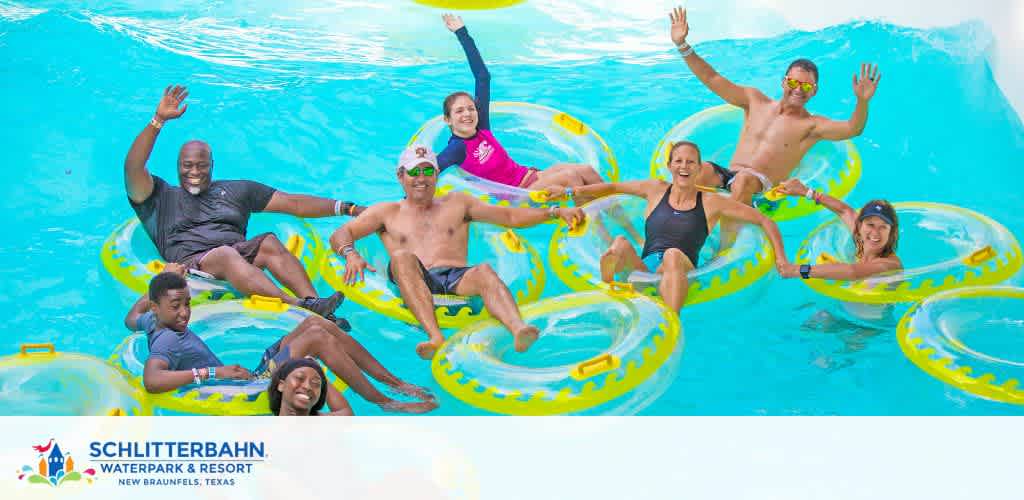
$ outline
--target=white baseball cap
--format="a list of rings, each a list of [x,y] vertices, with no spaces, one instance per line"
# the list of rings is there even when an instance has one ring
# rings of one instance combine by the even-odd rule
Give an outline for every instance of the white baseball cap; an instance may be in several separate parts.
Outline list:
[[[413,144],[406,148],[402,153],[400,157],[398,167],[408,170],[426,163],[433,167],[438,168],[437,158],[430,148],[421,144]]]

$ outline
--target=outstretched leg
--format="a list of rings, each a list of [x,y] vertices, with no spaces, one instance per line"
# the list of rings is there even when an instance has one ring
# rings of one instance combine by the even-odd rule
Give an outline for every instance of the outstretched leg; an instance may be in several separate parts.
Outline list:
[[[406,250],[398,250],[391,257],[390,268],[403,300],[406,306],[428,334],[429,340],[416,346],[416,352],[421,358],[429,360],[443,343],[444,339],[436,318],[433,297],[424,279],[424,271],[421,263],[416,255]]]
[[[428,389],[403,381],[389,371],[360,343],[354,338],[342,330],[334,323],[323,319],[319,324],[338,339],[345,351],[361,370],[374,379],[389,386],[397,392],[422,399],[434,399],[433,395]]]
[[[489,264],[484,263],[476,266],[467,271],[456,285],[455,293],[465,296],[479,295],[483,300],[486,309],[514,335],[515,341],[515,351],[524,352],[536,341],[539,335],[539,329],[524,322],[513,297],[509,289]]]
[[[334,325],[322,318],[310,317],[305,320],[294,330],[282,339],[281,346],[289,349],[292,358],[312,356],[322,361],[334,374],[340,378],[354,391],[366,400],[376,404],[384,410],[411,413],[424,413],[438,407],[435,401],[427,401],[412,403],[404,403],[389,398],[374,387],[364,375],[361,369],[346,351],[336,332],[332,333]]]
[[[259,268],[268,270],[277,280],[299,297],[311,297],[316,296],[316,292],[301,262],[292,254],[287,249],[275,235],[271,234],[264,238],[260,244],[254,263]]]

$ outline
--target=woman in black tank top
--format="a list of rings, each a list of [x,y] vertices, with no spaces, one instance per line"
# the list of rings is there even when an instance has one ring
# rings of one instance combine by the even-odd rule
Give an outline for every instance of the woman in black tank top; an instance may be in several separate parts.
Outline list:
[[[594,184],[568,190],[557,185],[546,189],[549,201],[567,196],[592,198],[616,194],[626,194],[645,198],[647,202],[645,227],[646,239],[640,255],[625,237],[615,237],[610,247],[602,256],[600,265],[602,281],[611,282],[619,272],[637,270],[662,274],[659,292],[666,305],[679,312],[685,302],[689,285],[687,274],[695,268],[700,250],[711,231],[722,216],[759,225],[763,228],[774,248],[777,268],[789,264],[778,228],[775,223],[755,209],[700,187],[696,183],[702,164],[699,148],[692,142],[682,141],[672,145],[667,164],[672,179],[671,183],[655,179],[615,183]]]

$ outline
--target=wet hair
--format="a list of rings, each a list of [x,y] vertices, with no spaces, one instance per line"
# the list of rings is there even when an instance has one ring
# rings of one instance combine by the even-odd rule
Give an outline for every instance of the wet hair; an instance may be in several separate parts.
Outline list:
[[[895,254],[898,245],[899,231],[899,223],[897,215],[894,208],[888,201],[880,199],[876,199],[868,202],[859,210],[854,230],[854,240],[856,248],[855,256],[859,260],[863,255],[863,243],[860,238],[860,231],[864,218],[862,218],[866,209],[874,205],[880,205],[885,215],[891,218],[892,222],[888,240],[878,256],[883,257],[888,257]]]
[[[698,165],[702,165],[701,154],[699,146],[695,143],[690,141],[683,140],[677,142],[671,143],[671,147],[669,151],[667,156],[666,165],[670,165],[672,156],[677,149],[684,146],[688,146],[692,148],[696,151],[698,156],[697,161]]]
[[[169,272],[163,272],[158,274],[150,281],[148,294],[150,302],[158,303],[161,298],[167,295],[169,290],[178,290],[187,288],[187,283],[184,277],[178,274]]]
[[[272,415],[277,416],[280,412],[283,394],[278,388],[281,381],[285,380],[290,373],[296,369],[302,367],[308,367],[314,369],[321,378],[320,397],[310,409],[309,416],[316,416],[326,403],[327,391],[327,379],[320,364],[312,358],[305,357],[303,358],[293,358],[286,361],[279,366],[272,375],[267,389],[269,404]]]
[[[468,93],[463,91],[459,91],[451,94],[446,97],[443,102],[443,114],[445,118],[450,118],[451,109],[456,99],[461,96],[464,96],[473,101],[473,97]]]
[[[817,66],[809,59],[801,58],[792,61],[786,71],[786,74],[795,67],[810,72],[814,76],[815,84],[819,84],[819,74]]]

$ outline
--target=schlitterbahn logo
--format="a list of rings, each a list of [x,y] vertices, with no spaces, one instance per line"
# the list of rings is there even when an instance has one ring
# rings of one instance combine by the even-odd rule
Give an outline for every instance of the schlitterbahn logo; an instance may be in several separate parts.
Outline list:
[[[95,477],[95,470],[90,467],[80,472],[75,470],[74,461],[69,451],[62,451],[55,439],[51,438],[48,443],[44,445],[32,446],[33,451],[37,452],[37,460],[35,466],[25,464],[18,473],[18,480],[25,480],[29,483],[46,484],[52,487],[58,487],[67,482],[86,480],[90,485]]]

